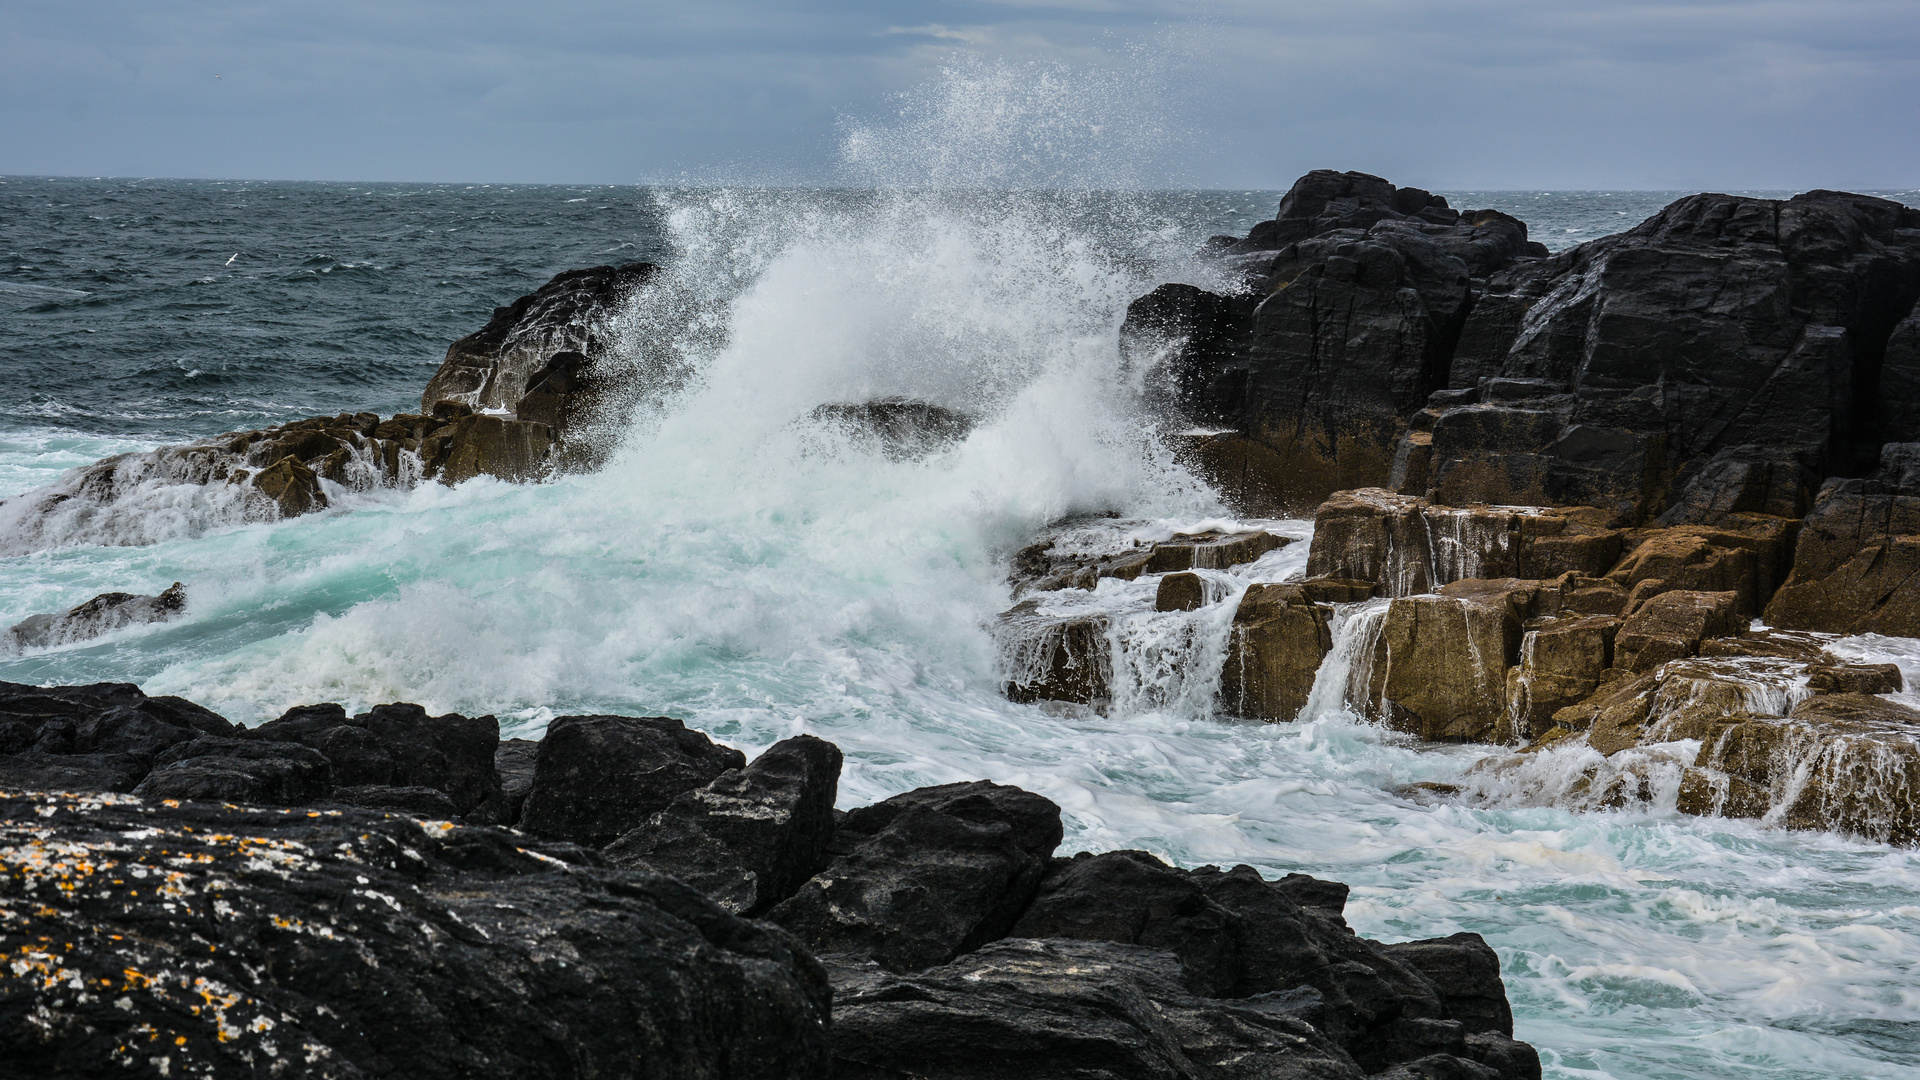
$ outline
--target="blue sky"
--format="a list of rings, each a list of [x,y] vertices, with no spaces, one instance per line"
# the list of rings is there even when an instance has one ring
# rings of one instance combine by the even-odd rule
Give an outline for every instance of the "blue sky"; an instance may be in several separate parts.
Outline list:
[[[916,3],[719,0],[681,4],[568,0],[535,4],[480,0],[255,0],[9,0],[0,7],[0,173],[386,180],[613,183],[681,178],[827,182],[846,177],[849,133],[914,145],[886,165],[899,178],[946,141],[982,140],[967,110],[998,117],[997,140],[1039,139],[1067,170],[1086,158],[1133,183],[1279,188],[1310,167],[1357,168],[1433,188],[1905,188],[1920,185],[1920,1],[1650,2],[1544,0],[1179,2],[1175,0],[1020,0]]]

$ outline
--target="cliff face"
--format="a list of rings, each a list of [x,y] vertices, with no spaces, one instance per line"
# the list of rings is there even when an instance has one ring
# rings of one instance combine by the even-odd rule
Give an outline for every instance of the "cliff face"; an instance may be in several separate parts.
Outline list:
[[[1304,512],[1333,491],[1377,485],[1446,502],[1603,507],[1617,525],[1630,525],[1743,484],[1741,508],[1801,516],[1821,475],[1857,476],[1874,466],[1882,444],[1920,438],[1907,390],[1916,383],[1916,299],[1920,297],[1920,210],[1866,196],[1816,190],[1784,201],[1705,194],[1682,199],[1635,228],[1548,257],[1517,221],[1489,210],[1459,214],[1364,174],[1315,173],[1298,181],[1275,218],[1242,240],[1216,245],[1247,282],[1245,294],[1217,297],[1170,285],[1133,305],[1125,329],[1130,354],[1162,364],[1160,404],[1190,422],[1233,429],[1198,439],[1193,455],[1251,510]]]

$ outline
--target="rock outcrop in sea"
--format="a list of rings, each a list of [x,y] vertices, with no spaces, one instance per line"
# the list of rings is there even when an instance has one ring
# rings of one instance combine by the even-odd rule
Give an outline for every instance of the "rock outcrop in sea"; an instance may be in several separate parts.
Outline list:
[[[1221,294],[1169,283],[1132,304],[1121,344],[1165,419],[1184,429],[1180,451],[1244,515],[1313,512],[1314,532],[1303,575],[1193,580],[1145,549],[1098,549],[1051,561],[1047,539],[1014,558],[1015,606],[999,620],[1010,697],[1104,705],[1141,664],[1109,612],[1071,592],[1158,573],[1155,609],[1194,611],[1187,634],[1212,625],[1223,644],[1188,656],[1226,713],[1291,720],[1320,692],[1370,719],[1421,738],[1525,745],[1522,755],[1486,762],[1480,792],[1598,807],[1648,800],[1663,786],[1681,811],[1843,831],[1901,843],[1920,842],[1920,712],[1882,696],[1905,688],[1898,667],[1847,662],[1829,648],[1841,634],[1920,635],[1920,413],[1911,408],[1920,314],[1920,210],[1865,196],[1816,190],[1785,201],[1705,194],[1678,201],[1636,228],[1549,256],[1504,214],[1449,209],[1442,199],[1362,174],[1315,172],[1298,181],[1273,220],[1210,246],[1242,289]]]
[[[843,813],[834,809],[842,756],[833,744],[802,734],[751,760],[670,718],[558,717],[541,742],[499,741],[497,722],[390,703],[351,717],[339,705],[309,705],[249,730],[179,698],[149,697],[127,684],[40,688],[0,683],[0,986],[0,1035],[11,1067],[38,1075],[249,1076],[287,1071],[335,1077],[1019,1077],[1088,1074],[1217,1078],[1538,1080],[1536,1051],[1516,1039],[1497,955],[1475,934],[1388,945],[1356,936],[1343,921],[1347,886],[1296,874],[1269,881],[1249,867],[1178,869],[1136,850],[1060,857],[1061,810],[1040,795],[984,781],[919,789]]]

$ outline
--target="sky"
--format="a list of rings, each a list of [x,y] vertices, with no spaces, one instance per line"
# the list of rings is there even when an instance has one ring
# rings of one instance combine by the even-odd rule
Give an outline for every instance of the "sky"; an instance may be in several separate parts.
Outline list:
[[[1310,168],[1358,169],[1432,189],[1892,189],[1920,187],[1920,0],[1454,0],[1019,0],[932,2],[501,0],[8,0],[0,6],[0,174],[608,184],[681,180],[828,183],[878,178],[980,180],[992,154],[1029,165],[995,174],[1008,182],[1065,177],[1151,186],[1281,189]]]

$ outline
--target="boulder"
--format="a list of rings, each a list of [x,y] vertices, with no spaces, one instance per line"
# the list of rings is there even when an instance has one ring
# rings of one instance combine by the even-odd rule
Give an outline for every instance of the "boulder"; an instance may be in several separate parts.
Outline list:
[[[533,376],[550,368],[550,361],[557,353],[570,352],[586,357],[587,363],[571,371],[574,378],[586,380],[610,342],[606,320],[634,289],[651,280],[657,269],[646,262],[617,266],[599,266],[563,272],[506,307],[496,308],[488,322],[478,331],[454,342],[421,396],[421,412],[429,414],[443,401],[473,410],[513,410],[530,391],[541,391]]]
[[[422,441],[420,455],[425,474],[451,486],[484,474],[511,482],[526,482],[545,478],[551,471],[556,434],[546,424],[483,414],[475,414],[459,418],[433,432]]]
[[[534,779],[523,806],[518,826],[535,834],[595,847],[603,846],[640,825],[687,792],[707,784],[723,772],[745,766],[744,755],[669,717],[561,716],[550,722],[537,754]]]
[[[1444,586],[1439,594],[1398,597],[1389,605],[1361,676],[1364,710],[1389,726],[1427,739],[1455,741],[1510,741],[1518,734],[1511,729],[1507,701],[1507,670],[1517,659],[1525,620],[1537,613],[1545,582],[1506,579],[1487,581],[1467,579]]]
[[[1768,518],[1754,523],[1751,532],[1692,525],[1634,532],[1628,538],[1639,542],[1606,577],[1629,593],[1636,604],[1665,591],[1731,592],[1736,596],[1736,612],[1750,620],[1759,614],[1781,580],[1798,522]]]
[[[1735,635],[1745,629],[1747,620],[1739,616],[1739,594],[1731,592],[1680,591],[1659,593],[1638,607],[1619,629],[1615,641],[1615,664],[1628,671],[1645,672],[1671,660],[1697,655],[1703,639]]]
[[[1164,951],[1099,941],[1015,939],[996,943],[932,970],[907,975],[829,957],[834,1003],[834,1076],[843,1078],[938,1077],[956,1080],[1025,1080],[1032,1077],[1258,1077],[1276,1080],[1358,1080],[1365,1075],[1351,1057],[1293,1012],[1299,1004],[1291,999],[1222,1001],[1197,997],[1181,986],[1178,964]]]
[[[1109,698],[1112,677],[1109,617],[1099,613],[1049,613],[1039,598],[1025,600],[997,618],[995,629],[1007,677],[1004,693],[1015,702],[1055,700],[1095,705]]]
[[[1221,675],[1220,700],[1223,707],[1235,715],[1278,721],[1293,720],[1306,704],[1320,664],[1332,647],[1331,605],[1307,599],[1318,591],[1312,584],[1252,584],[1242,595],[1229,631],[1228,648]]]
[[[1513,1015],[1500,974],[1499,957],[1479,934],[1464,932],[1442,938],[1383,945],[1384,953],[1424,976],[1439,994],[1448,1018],[1461,1022],[1469,1033],[1491,1032],[1511,1038],[1513,1031]]]
[[[202,800],[284,806],[305,804],[326,795],[332,788],[330,764],[325,756],[312,748],[293,744],[203,736],[172,746],[156,756],[153,768],[132,792],[148,799]]]
[[[141,782],[164,751],[204,736],[232,739],[243,731],[215,713],[177,697],[148,697],[131,683],[42,687],[0,682],[0,785],[53,790],[98,790],[128,792]]]
[[[1437,505],[1425,499],[1375,488],[1334,493],[1316,510],[1314,535],[1307,565],[1309,576],[1379,581],[1381,594],[1398,597],[1428,592],[1450,582],[1470,578],[1548,579],[1572,572],[1598,578],[1611,570],[1619,557],[1621,532],[1601,525],[1590,511],[1518,507],[1457,507]]]
[[[1197,569],[1227,570],[1237,565],[1252,563],[1265,553],[1288,545],[1292,540],[1263,531],[1228,533],[1214,532],[1181,535],[1152,545],[1150,558],[1145,569],[1145,573],[1164,573]]]
[[[787,928],[816,953],[848,953],[871,958],[889,971],[913,971],[936,965],[1004,936],[1030,902],[1062,833],[1059,808],[1049,800],[1018,789],[982,781],[918,789],[848,813],[835,832],[833,861],[790,898],[770,909],[765,918]]]
[[[1551,728],[1556,713],[1589,697],[1597,689],[1606,670],[1612,665],[1614,642],[1622,620],[1606,616],[1574,615],[1527,621],[1515,665],[1507,671],[1507,698],[1514,735],[1526,739],[1538,738]]]
[[[307,464],[289,455],[251,475],[252,485],[264,495],[277,510],[281,517],[293,517],[325,508],[330,505],[316,474]]]
[[[1207,603],[1207,590],[1205,580],[1191,570],[1164,575],[1156,588],[1155,611],[1166,612],[1196,610]]]
[[[6,634],[13,649],[40,648],[88,639],[132,624],[168,621],[185,609],[186,600],[184,586],[176,581],[171,587],[154,596],[114,592],[99,595],[63,613],[34,615],[11,627]]]
[[[11,863],[0,944],[26,978],[0,978],[0,1044],[7,1046],[6,1071],[23,1076],[173,1075],[239,1078],[264,1075],[456,1077],[823,1078],[829,1075],[829,987],[819,966],[778,929],[738,918],[670,878],[596,867],[576,850],[496,829],[431,823],[356,811],[285,812],[210,804],[42,794],[0,794],[0,844],[45,851],[46,858]]]
[[[779,742],[742,769],[725,772],[706,785],[683,794],[642,825],[621,836],[605,849],[614,865],[645,867],[683,880],[733,912],[755,915],[794,894],[807,879],[826,867],[834,825],[834,804],[842,758],[835,744],[805,734]]]

